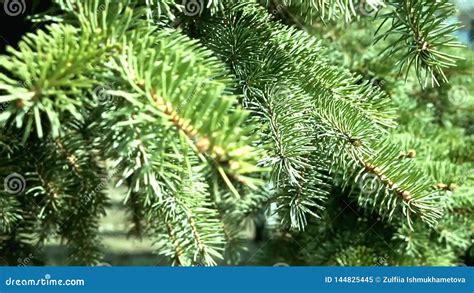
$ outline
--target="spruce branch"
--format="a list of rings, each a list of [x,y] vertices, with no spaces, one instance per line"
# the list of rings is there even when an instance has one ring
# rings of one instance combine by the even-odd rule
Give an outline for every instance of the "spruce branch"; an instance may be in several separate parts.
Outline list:
[[[172,223],[171,227],[167,226],[167,231],[173,246],[173,254],[177,264],[188,265],[193,264],[216,265],[215,259],[222,258],[222,254],[224,242],[224,232],[223,227],[218,217],[218,213],[209,200],[206,195],[208,186],[204,182],[199,176],[200,170],[193,166],[195,162],[189,161],[184,163],[183,179],[181,189],[170,195],[164,201],[155,203],[152,209],[158,213],[164,223]],[[177,228],[179,232],[175,232]]]
[[[91,69],[89,64],[94,64],[100,60],[109,49],[100,46],[100,38],[89,34],[80,35],[79,30],[69,25],[53,24],[44,31],[40,31],[35,35],[28,35],[19,45],[19,51],[9,48],[10,56],[1,56],[1,65],[10,75],[0,74],[0,89],[7,93],[0,96],[0,103],[9,103],[6,110],[1,113],[0,122],[4,125],[15,124],[18,128],[23,127],[23,142],[29,137],[31,127],[36,128],[37,137],[46,137],[45,131],[50,131],[53,136],[58,136],[60,132],[61,121],[64,115],[71,115],[77,119],[81,119],[80,108],[90,105],[90,101],[77,99],[77,95],[92,87],[95,82],[90,77],[91,72],[86,73],[90,76],[85,76],[83,72]],[[27,88],[20,85],[21,81]]]
[[[359,157],[360,163],[363,167],[359,174],[363,172],[367,172],[374,175],[383,185],[385,190],[382,192],[376,189],[372,206],[378,207],[380,214],[388,213],[389,219],[392,219],[398,201],[402,202],[402,210],[411,229],[413,230],[411,213],[417,215],[425,222],[431,226],[435,226],[441,217],[443,212],[439,202],[439,198],[424,174],[413,165],[413,162],[407,161],[400,161],[396,159],[396,153],[399,153],[398,149],[392,146],[384,146],[379,149],[377,154],[372,157],[370,162]]]
[[[420,83],[425,88],[429,81],[432,86],[439,86],[441,82],[449,81],[443,71],[456,66],[456,61],[461,58],[447,53],[447,49],[463,46],[456,39],[456,37],[451,34],[459,28],[459,23],[448,23],[447,19],[454,14],[454,5],[446,1],[408,0],[401,0],[399,1],[389,1],[393,11],[382,15],[383,21],[378,30],[384,31],[378,35],[375,41],[385,40],[393,36],[394,41],[390,41],[390,45],[384,50],[384,54],[391,55],[400,54],[400,59],[398,63],[401,72],[404,71],[406,78],[412,67],[414,67]],[[389,21],[391,22],[387,29],[385,23]]]
[[[357,5],[356,1],[350,0],[318,0],[314,1],[294,0],[262,0],[261,2],[265,5],[275,9],[278,11],[284,9],[288,9],[293,13],[297,13],[306,22],[311,24],[318,19],[324,21],[341,19],[342,17],[347,23],[357,16]]]
[[[365,64],[377,48],[367,50],[370,42],[353,41],[352,25],[365,34],[373,24],[358,17],[363,1],[341,0],[302,1],[208,0],[199,1],[143,0],[57,0],[48,15],[35,18],[48,24],[42,29],[24,36],[17,49],[11,48],[0,59],[0,168],[1,180],[18,176],[25,185],[13,191],[8,184],[0,193],[0,254],[14,260],[56,238],[68,247],[71,264],[94,265],[103,257],[100,223],[108,208],[109,185],[123,186],[128,190],[123,200],[133,235],[153,239],[155,252],[176,266],[231,264],[242,263],[250,241],[270,240],[257,254],[262,265],[273,259],[299,264],[374,265],[374,258],[384,257],[387,264],[451,264],[472,244],[472,189],[470,153],[469,116],[460,110],[444,109],[461,83],[471,80],[466,75],[456,80],[455,60],[450,47],[457,47],[451,35],[456,25],[444,24],[453,11],[446,1],[392,0],[375,16],[382,20],[377,40],[391,44],[384,53],[400,60],[400,70],[408,75],[414,68],[421,83],[455,80],[455,85],[416,93],[410,78],[403,85],[390,76],[391,69],[372,62]],[[343,19],[345,34],[335,34],[326,28]],[[367,78],[383,77],[385,92]],[[468,99],[470,87],[466,85],[461,98]],[[355,63],[344,69],[346,56]],[[255,228],[254,235],[243,233],[250,226]],[[386,257],[387,244],[395,254]],[[308,26],[319,21],[327,27]],[[296,243],[314,244],[302,249]],[[282,14],[281,20],[268,12]],[[321,29],[320,38],[311,34]]]

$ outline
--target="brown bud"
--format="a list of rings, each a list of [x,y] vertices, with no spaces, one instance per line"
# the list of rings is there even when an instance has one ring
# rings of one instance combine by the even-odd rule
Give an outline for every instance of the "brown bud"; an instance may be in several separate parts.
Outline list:
[[[416,156],[416,150],[411,149],[409,150],[408,151],[406,155],[408,158],[415,158]]]
[[[454,183],[450,183],[448,187],[448,190],[453,191],[453,192],[457,190],[459,187],[458,185]]]
[[[351,144],[355,147],[359,147],[362,146],[362,141],[359,139],[352,139],[350,140]]]
[[[208,138],[204,137],[205,138],[201,138],[197,141],[196,146],[199,152],[199,153],[203,153],[209,150],[210,144],[210,142]]]
[[[145,81],[142,79],[140,79],[136,81],[136,83],[140,88],[144,88],[145,86]]]
[[[437,183],[435,186],[435,188],[439,189],[446,190],[446,189],[448,186],[447,184],[441,183]]]
[[[409,191],[403,191],[402,194],[403,199],[406,201],[410,201],[412,198],[412,197]]]
[[[225,151],[222,147],[218,146],[217,145],[214,149],[214,151],[217,156],[217,157],[221,158],[224,157],[225,153]]]
[[[24,100],[19,99],[15,102],[17,103],[15,104],[17,108],[22,109],[25,105],[23,101]]]
[[[236,161],[230,161],[229,164],[230,169],[233,170],[237,170],[241,167],[240,164]]]

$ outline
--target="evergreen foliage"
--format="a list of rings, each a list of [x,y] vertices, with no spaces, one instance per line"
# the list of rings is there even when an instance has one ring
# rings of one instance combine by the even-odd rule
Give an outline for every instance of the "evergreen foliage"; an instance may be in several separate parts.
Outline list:
[[[43,26],[35,32],[24,35],[19,44],[0,57],[0,174],[5,188],[0,191],[0,256],[11,263],[30,253],[38,255],[48,240],[58,237],[68,248],[70,265],[95,265],[102,262],[104,250],[100,237],[100,221],[109,206],[108,184],[128,189],[122,205],[128,210],[131,236],[153,238],[155,251],[173,265],[266,264],[281,262],[298,265],[452,265],[461,262],[472,245],[474,227],[473,164],[474,157],[472,79],[474,53],[459,45],[451,34],[459,26],[445,21],[456,12],[448,1],[412,0],[367,1],[347,0],[289,1],[151,0],[56,0],[48,12],[33,18]],[[260,246],[251,258],[244,257],[250,245],[243,233],[250,222],[256,227]]]

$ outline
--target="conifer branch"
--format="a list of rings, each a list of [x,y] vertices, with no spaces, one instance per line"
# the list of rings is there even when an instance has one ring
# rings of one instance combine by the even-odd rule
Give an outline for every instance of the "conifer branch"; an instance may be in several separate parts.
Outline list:
[[[396,0],[388,2],[392,6],[392,11],[382,16],[384,20],[378,29],[385,31],[377,36],[376,41],[384,40],[394,36],[394,41],[385,49],[384,53],[389,55],[400,54],[400,60],[398,63],[400,71],[405,71],[406,79],[412,66],[414,67],[420,83],[423,87],[427,87],[429,82],[434,86],[439,86],[441,82],[448,82],[447,78],[444,72],[445,69],[456,66],[456,62],[460,58],[446,52],[447,49],[462,46],[456,39],[456,37],[451,34],[459,28],[459,24],[455,23],[449,24],[447,19],[454,14],[454,6],[447,1],[411,0]],[[385,24],[389,20],[393,21],[386,29]]]
[[[147,0],[143,1],[55,0],[56,6],[34,20],[48,24],[42,29],[25,35],[16,48],[9,48],[0,60],[0,179],[19,174],[25,181],[24,191],[0,190],[0,253],[15,261],[20,255],[57,237],[68,246],[70,264],[94,265],[103,257],[100,222],[109,209],[110,185],[127,187],[123,206],[132,225],[128,233],[153,239],[153,250],[178,266],[230,264],[246,264],[244,250],[251,240],[269,240],[259,251],[260,265],[276,259],[298,264],[374,265],[372,255],[382,255],[390,244],[394,251],[387,264],[450,264],[470,246],[472,199],[470,148],[469,116],[456,106],[458,97],[469,100],[469,76],[456,79],[456,59],[449,49],[459,46],[451,35],[458,25],[444,23],[454,11],[447,1],[409,0],[389,0],[373,19],[360,17],[363,1],[343,0],[299,1],[212,0],[183,2]],[[410,77],[403,84],[391,75],[393,69],[371,60],[380,51],[365,34],[382,21],[376,41],[388,46],[383,53],[398,62],[406,77],[415,72],[424,87],[430,81],[439,88],[417,92]],[[241,233],[249,224],[255,227],[254,236]],[[384,91],[369,79],[384,78]],[[295,243],[318,243],[301,249]],[[378,238],[369,236],[367,231],[377,232]],[[341,19],[354,24],[336,24]],[[440,85],[449,79],[453,86]]]

